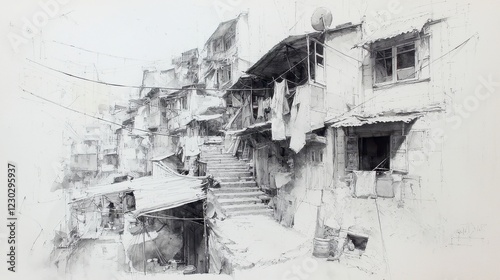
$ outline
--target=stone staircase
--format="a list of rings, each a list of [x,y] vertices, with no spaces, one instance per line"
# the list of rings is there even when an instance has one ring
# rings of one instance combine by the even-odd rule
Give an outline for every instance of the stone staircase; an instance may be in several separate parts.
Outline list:
[[[262,202],[268,196],[258,188],[247,163],[234,157],[230,154],[223,153],[222,148],[218,146],[211,149],[202,149],[201,160],[207,163],[207,174],[213,175],[216,180],[220,182],[220,188],[213,188],[212,190],[219,203],[227,216],[260,215],[267,215],[271,216],[274,211]]]

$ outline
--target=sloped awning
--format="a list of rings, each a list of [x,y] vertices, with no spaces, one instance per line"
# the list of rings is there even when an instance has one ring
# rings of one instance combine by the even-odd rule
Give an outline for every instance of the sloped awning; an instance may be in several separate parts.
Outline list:
[[[251,125],[243,129],[235,131],[228,131],[227,134],[231,134],[237,136],[244,136],[252,134],[271,130],[271,123],[272,122],[268,121],[267,122],[259,123]]]
[[[371,44],[379,41],[393,38],[401,35],[414,33],[417,34],[422,31],[426,24],[432,22],[430,15],[426,14],[415,17],[406,18],[388,22],[381,26],[377,26],[376,30],[371,34],[364,40],[355,46],[362,46]]]
[[[307,56],[307,35],[312,39],[319,40],[322,34],[320,32],[316,32],[305,35],[298,35],[290,36],[284,39],[272,48],[253,65],[245,73],[262,77],[277,77],[290,68],[290,65],[295,65],[303,61]]]
[[[168,154],[163,154],[156,156],[152,158],[151,157],[151,161],[160,161],[175,155],[175,153],[166,153]]]
[[[363,116],[353,115],[337,119],[334,119],[327,122],[332,127],[336,128],[343,127],[357,127],[365,125],[375,124],[380,123],[401,122],[408,123],[421,116],[421,113],[411,113],[409,114],[386,115],[368,116]]]
[[[149,176],[119,183],[97,186],[87,189],[82,197],[74,199],[73,202],[77,202],[96,197],[124,192],[133,192],[136,200],[136,210],[132,211],[133,215],[137,217],[151,212],[155,212],[178,207],[183,205],[201,200],[206,198],[205,192],[203,191],[204,177],[196,177],[177,174],[165,166],[161,167],[167,171],[168,176],[162,177],[157,177]]]

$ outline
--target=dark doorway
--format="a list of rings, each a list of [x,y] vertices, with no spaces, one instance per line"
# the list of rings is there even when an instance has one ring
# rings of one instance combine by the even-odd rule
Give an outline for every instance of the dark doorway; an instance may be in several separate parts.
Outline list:
[[[359,144],[360,166],[360,170],[370,171],[374,170],[379,171],[389,170],[390,166],[390,136],[383,136],[379,137],[367,137],[359,138]]]

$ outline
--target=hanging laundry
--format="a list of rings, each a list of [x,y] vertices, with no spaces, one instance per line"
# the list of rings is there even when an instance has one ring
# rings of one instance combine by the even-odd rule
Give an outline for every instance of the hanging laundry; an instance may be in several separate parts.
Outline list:
[[[270,105],[271,107],[271,98],[266,98],[263,102],[264,114],[264,118],[266,121],[270,120],[272,115]]]
[[[361,198],[377,197],[376,196],[376,188],[375,190],[376,182],[376,172],[374,171],[353,171],[354,175],[355,189],[355,196]]]
[[[296,88],[296,92],[292,106],[291,111],[291,128],[291,135],[290,148],[297,153],[303,148],[306,142],[306,134],[310,131],[311,127],[310,122],[310,86],[306,85],[304,86],[299,86]]]
[[[258,108],[257,117],[257,121],[260,122],[264,121],[264,102],[263,98],[259,98],[258,101]]]
[[[271,107],[272,115],[271,120],[272,140],[286,140],[285,129],[285,124],[283,119],[283,115],[289,112],[288,104],[284,96],[288,91],[287,81],[283,79],[283,81],[279,83],[275,82],[274,89],[274,94],[271,101]]]
[[[186,137],[185,142],[185,147],[184,152],[185,150],[185,156],[195,156],[199,154],[201,152],[199,146],[199,139],[197,136],[193,136],[191,137]]]
[[[282,115],[286,115],[290,113],[290,110],[287,98],[285,97],[289,95],[288,85],[284,79],[285,85],[285,90],[283,92],[283,108]]]
[[[244,98],[244,103],[242,111],[242,127],[247,127],[254,123],[253,111],[252,107],[251,96],[252,98],[251,94],[248,94],[248,96]]]
[[[232,106],[235,107],[240,107],[242,106],[242,102],[240,101],[239,96],[239,95],[235,93],[233,94],[232,95]]]

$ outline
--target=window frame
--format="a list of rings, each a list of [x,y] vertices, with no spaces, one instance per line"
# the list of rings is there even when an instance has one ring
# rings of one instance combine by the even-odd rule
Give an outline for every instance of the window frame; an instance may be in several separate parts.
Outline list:
[[[320,164],[320,165],[324,163],[324,153],[322,149],[318,148],[312,148],[309,152],[309,156],[308,156],[311,163],[316,164]]]
[[[319,43],[315,41],[312,42],[314,65],[314,82],[315,82],[321,85],[326,85],[326,68],[325,47]],[[319,77],[318,72],[318,68],[322,68],[322,77]],[[318,52],[318,49],[322,50],[322,53]],[[322,60],[322,63],[318,62],[318,60]],[[318,47],[319,44],[322,47],[318,48]]]
[[[388,46],[384,47],[379,47],[375,48],[372,52],[372,70],[373,86],[380,86],[394,84],[410,82],[419,80],[418,60],[418,56],[419,40],[413,39]],[[397,58],[398,54],[397,49],[400,47],[413,44],[414,58],[414,66],[415,70],[414,77],[406,79],[398,80],[397,73],[398,72],[397,65]],[[383,82],[377,82],[377,77],[376,64],[377,58],[375,53],[391,49],[392,80]],[[405,51],[404,54],[409,51]]]

